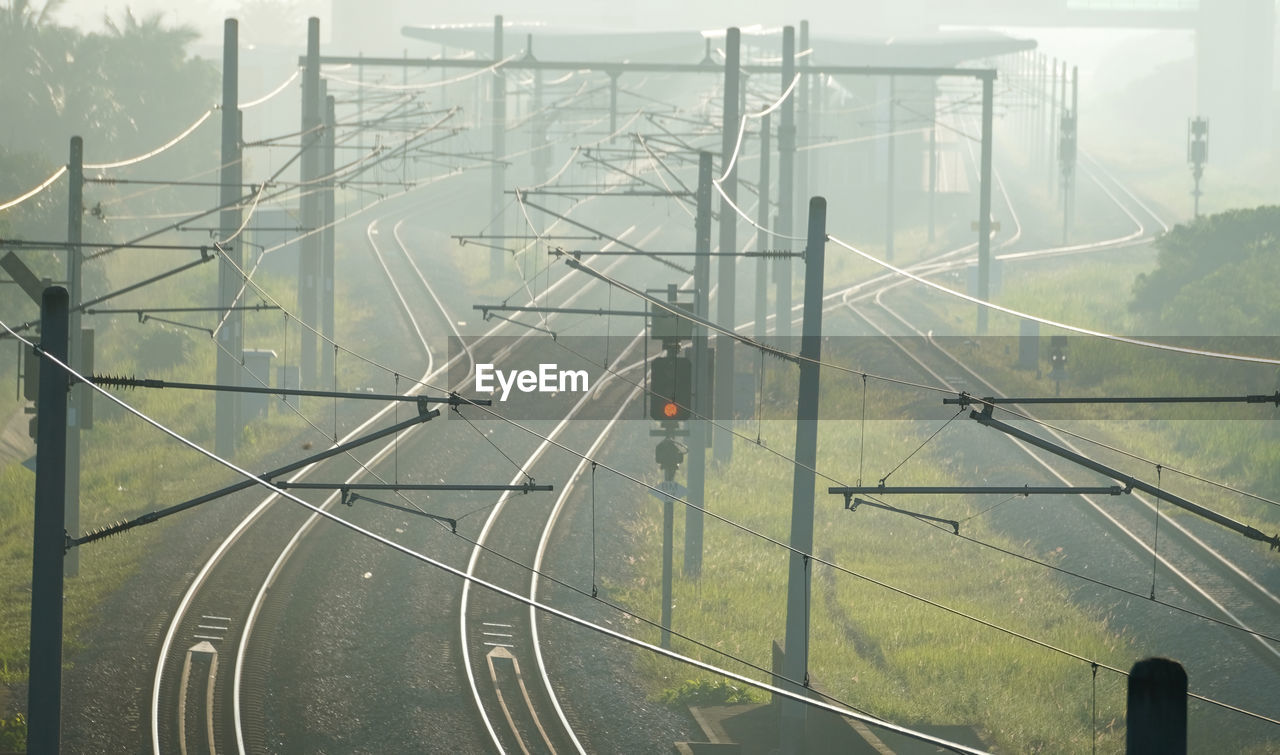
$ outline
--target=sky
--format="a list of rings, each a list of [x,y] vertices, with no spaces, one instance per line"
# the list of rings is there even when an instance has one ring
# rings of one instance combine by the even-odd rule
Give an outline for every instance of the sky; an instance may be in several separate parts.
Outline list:
[[[834,36],[844,36],[840,30],[849,30],[848,37],[876,22],[877,10],[853,10],[854,3],[835,0],[803,0],[786,4],[759,0],[644,0],[546,0],[539,2],[500,0],[472,0],[466,3],[405,0],[364,0],[360,5],[383,5],[398,9],[405,23],[491,23],[495,13],[504,13],[508,21],[543,21],[550,24],[591,28],[650,29],[717,28],[733,24],[775,26],[805,18]],[[1009,29],[1011,35],[1037,39],[1045,54],[1069,60],[1081,67],[1082,88],[1091,93],[1117,89],[1159,64],[1193,55],[1193,39],[1189,32],[1164,32],[1145,30],[1089,30]],[[220,44],[222,22],[241,8],[242,0],[204,0],[198,3],[175,4],[170,0],[67,0],[57,14],[58,20],[88,30],[101,28],[104,13],[119,19],[128,7],[139,17],[159,11],[169,23],[181,22],[197,28],[210,48]],[[300,26],[305,15],[320,15],[323,38],[327,38],[332,0],[294,0]],[[1129,57],[1130,70],[1115,71],[1115,51],[1129,45],[1140,47],[1143,54]],[[400,20],[386,19],[387,33],[394,39]],[[849,19],[862,13],[856,25]],[[299,28],[300,46],[305,33]]]

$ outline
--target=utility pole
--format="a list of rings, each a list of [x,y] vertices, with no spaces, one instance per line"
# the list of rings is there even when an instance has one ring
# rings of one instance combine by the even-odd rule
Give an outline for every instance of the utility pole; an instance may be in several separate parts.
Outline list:
[[[66,485],[67,441],[70,435],[67,372],[48,361],[40,367],[37,418],[37,460],[34,517],[28,699],[28,752],[55,753],[59,751],[64,569],[64,555],[67,551],[67,524],[64,505],[69,490]],[[41,350],[65,364],[69,364],[69,294],[63,287],[51,286],[43,291],[41,305]]]
[[[732,26],[726,33],[723,108],[723,125],[721,158],[722,176],[720,187],[723,194],[720,205],[717,312],[716,322],[723,328],[733,329],[735,320],[736,273],[735,268],[737,213],[735,206],[737,198],[737,168],[730,169],[739,130],[740,30]],[[733,392],[734,372],[734,343],[731,337],[721,334],[716,337],[716,352],[714,400],[715,404],[713,415],[719,422],[731,425],[734,418]],[[717,428],[713,433],[713,454],[717,462],[727,464],[732,458],[732,434]]]
[[[770,139],[771,117],[767,114],[761,118],[759,192],[757,219],[758,226],[756,250],[762,254],[756,261],[755,278],[754,317],[756,334],[763,337],[766,333],[767,312],[768,265],[763,253],[771,244],[770,234],[764,229],[769,228],[772,204],[770,200]]]
[[[242,212],[237,203],[241,195],[243,180],[240,111],[238,107],[238,21],[229,17],[224,23],[221,135],[220,217],[220,250],[218,296],[219,314],[222,322],[217,334],[219,348],[216,357],[216,384],[238,386],[241,382],[243,351],[243,316],[240,310],[234,309],[242,283],[243,257],[239,238],[232,239],[242,224]],[[218,455],[228,459],[234,455],[241,429],[241,403],[239,394],[232,392],[218,392],[215,397],[215,449]]]
[[[992,120],[994,75],[987,75],[982,80],[983,87],[982,138],[980,164],[980,202],[978,224],[979,267],[978,272],[978,298],[985,302],[990,300],[990,263],[992,155],[993,147]],[[988,308],[979,304],[977,314],[977,335],[985,335],[987,331]]]
[[[321,225],[322,205],[314,182],[321,174],[321,112],[319,48],[320,44],[320,23],[318,18],[312,16],[308,21],[307,50],[302,83],[302,101],[301,128],[303,133],[300,160],[300,171],[303,188],[300,199],[301,224],[305,235],[300,242],[299,257],[298,309],[301,322],[300,333],[300,383],[303,388],[317,386],[317,343],[314,329],[318,327],[320,260],[322,253],[320,236],[314,231]]]
[[[791,251],[790,237],[794,226],[796,151],[796,132],[795,103],[798,98],[803,103],[807,97],[807,77],[802,76],[795,92],[783,103],[778,138],[779,145],[778,244],[783,251]],[[790,337],[792,275],[791,258],[783,256],[774,262],[775,285],[775,332],[781,342]],[[795,78],[795,28],[787,25],[783,30],[781,87],[784,92]],[[807,21],[802,26],[802,46],[807,46]],[[807,177],[807,157],[800,159],[800,167]]]
[[[491,181],[491,202],[492,218],[490,226],[496,236],[505,234],[504,192],[506,180],[505,151],[506,107],[506,83],[504,71],[499,67],[493,70],[491,142],[492,146]],[[495,64],[503,59],[504,29],[503,16],[497,14],[494,18],[493,37],[493,59]],[[498,279],[503,275],[504,262],[501,249],[491,249],[490,254],[490,279]]]
[[[896,138],[894,134],[896,130],[896,77],[890,75],[888,83],[889,94],[888,99],[888,110],[886,178],[886,260],[892,261],[894,252],[895,210],[894,203],[895,199],[896,145]]]
[[[695,322],[692,341],[694,385],[694,413],[689,422],[689,436],[687,477],[689,505],[686,509],[684,571],[685,576],[697,578],[701,571],[704,523],[706,450],[708,443],[709,424],[705,419],[711,411],[708,341],[706,328]],[[696,198],[694,287],[695,291],[695,314],[705,322],[709,313],[710,270],[713,158],[711,152],[699,152],[699,175]]]
[[[83,139],[74,135],[70,141],[69,169],[68,236],[66,267],[69,300],[66,363],[74,369],[83,367],[82,350],[81,315],[78,304],[83,300],[82,275],[82,224],[84,211],[83,196],[84,177],[83,168]],[[91,399],[83,385],[73,385],[67,395],[65,446],[65,523],[67,531],[78,534],[80,514],[79,507],[81,468],[81,441],[82,415]],[[78,577],[79,555],[73,552],[67,555],[63,563],[66,577]]]
[[[808,688],[809,607],[814,529],[814,499],[822,325],[821,321],[826,231],[826,199],[814,196],[809,205],[807,244],[805,254],[805,279],[795,453],[790,539],[790,551],[783,671],[786,686],[801,685],[794,690],[803,694]],[[805,752],[805,724],[807,708],[802,702],[788,698],[781,702],[780,748],[783,753]]]
[[[331,382],[331,388],[336,390],[336,355],[333,347],[335,335],[335,272],[336,256],[335,252],[336,230],[334,226],[335,216],[335,180],[332,175],[335,169],[336,129],[335,98],[327,93],[327,87],[322,81],[322,91],[324,107],[324,137],[322,145],[322,173],[326,178],[321,189],[322,221],[324,229],[321,234],[320,288],[320,329],[322,337],[320,360],[320,378]]]

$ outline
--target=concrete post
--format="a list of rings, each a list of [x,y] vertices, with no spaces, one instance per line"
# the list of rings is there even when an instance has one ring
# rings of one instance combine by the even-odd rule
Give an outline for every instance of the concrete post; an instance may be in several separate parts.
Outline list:
[[[688,467],[687,476],[689,505],[686,509],[684,575],[697,578],[701,571],[705,497],[705,476],[708,423],[704,418],[713,410],[708,397],[711,386],[707,368],[709,353],[706,327],[695,324],[693,330],[692,357],[694,369],[694,416],[689,423]],[[709,312],[711,229],[713,155],[702,151],[699,155],[699,177],[696,196],[694,285],[695,291],[695,314],[705,320]]]
[[[64,505],[66,494],[66,441],[68,434],[68,375],[45,360],[40,368],[37,416],[37,459],[34,521],[28,698],[28,751],[34,753],[59,753],[64,569],[63,559],[67,535]],[[41,304],[41,348],[59,361],[68,364],[69,298],[67,290],[57,286],[45,288]]]
[[[978,272],[978,298],[988,302],[990,294],[990,254],[992,157],[993,143],[992,129],[993,115],[993,93],[994,77],[988,76],[983,78],[982,135],[980,166],[980,190],[978,228],[979,267]],[[977,322],[977,333],[982,336],[987,330],[988,312],[986,306],[978,305]]]
[[[722,198],[719,217],[720,223],[717,292],[717,322],[722,328],[733,329],[735,322],[737,227],[737,165],[721,179]],[[740,118],[739,105],[740,63],[740,30],[735,27],[728,29],[726,37],[721,168],[723,174],[729,167],[737,141]],[[734,417],[733,386],[735,364],[733,338],[719,334],[716,338],[714,417],[720,423],[731,425]],[[727,464],[732,458],[732,436],[726,430],[714,430],[713,435],[713,455],[717,462]]]
[[[780,237],[775,245],[786,252],[792,250],[792,243],[788,238],[793,232],[796,189],[796,102],[805,103],[807,95],[807,77],[802,77],[795,92],[783,104],[778,136],[779,162],[778,216],[777,231]],[[775,261],[775,332],[780,341],[790,337],[792,273],[792,259],[783,257]],[[795,29],[789,26],[783,29],[782,73],[781,86],[785,91],[795,77]],[[800,167],[803,173],[802,186],[807,182],[807,157],[800,159]],[[807,46],[807,23],[802,26],[802,46]]]
[[[242,195],[243,183],[240,112],[238,106],[238,22],[234,19],[225,19],[224,28],[221,145],[220,203],[223,207],[219,218],[221,252],[219,261],[218,304],[222,323],[217,335],[219,348],[216,357],[216,382],[220,385],[241,386],[241,353],[243,349],[243,314],[234,309],[243,280],[240,271],[243,267],[242,246],[238,239],[227,240],[241,227],[242,213],[239,207],[233,205]],[[215,452],[226,458],[234,455],[241,428],[241,407],[240,394],[229,391],[215,392]]]
[[[794,469],[786,623],[784,675],[789,681],[784,683],[800,692],[808,687],[809,604],[811,589],[811,570],[814,541],[814,495],[819,401],[823,286],[826,232],[826,199],[814,196],[809,205],[808,240],[805,252],[805,284]],[[805,723],[807,706],[797,700],[785,699],[781,706],[780,746],[783,753],[805,752]]]
[[[494,235],[505,234],[505,216],[503,196],[506,180],[505,149],[506,115],[506,80],[503,72],[500,68],[493,71],[491,142],[492,146],[491,181],[491,208],[493,217],[490,226]],[[493,58],[496,63],[504,57],[503,17],[497,14],[494,18],[493,37]],[[493,248],[490,252],[490,277],[496,279],[502,276],[504,269],[503,251]]]
[[[319,326],[319,300],[321,237],[314,230],[320,226],[322,210],[319,193],[313,182],[319,177],[321,166],[322,115],[321,110],[319,64],[320,30],[318,17],[308,19],[307,51],[302,83],[302,102],[301,127],[303,132],[300,171],[303,188],[300,204],[301,222],[305,235],[300,244],[299,257],[298,310],[301,322],[300,333],[300,383],[303,388],[317,387],[317,340],[312,328]]]
[[[83,195],[84,178],[83,169],[83,139],[75,135],[70,141],[68,172],[68,240],[66,264],[67,292],[69,296],[67,362],[72,368],[82,368],[81,315],[78,306],[83,299],[82,276],[82,226],[84,210]],[[80,528],[81,429],[82,425],[80,414],[91,399],[83,385],[73,385],[69,393],[66,414],[65,454],[65,526],[69,532],[78,533]],[[73,550],[66,555],[63,565],[66,577],[78,576],[79,557],[77,551]]]
[[[761,120],[760,150],[759,197],[757,212],[757,224],[760,228],[757,232],[756,252],[763,252],[773,246],[770,234],[764,230],[770,226],[771,207],[770,140],[771,118],[767,113]],[[762,256],[756,259],[755,272],[754,311],[755,333],[760,336],[764,336],[766,332],[767,314],[768,265],[766,259]]]

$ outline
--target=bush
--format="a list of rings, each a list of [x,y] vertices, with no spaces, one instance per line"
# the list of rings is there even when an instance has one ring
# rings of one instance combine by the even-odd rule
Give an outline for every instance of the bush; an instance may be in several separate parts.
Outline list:
[[[685,681],[675,688],[664,690],[660,696],[660,701],[671,706],[712,705],[720,705],[762,702],[762,697],[753,690],[736,686],[723,679],[698,678]]]
[[[11,719],[0,718],[0,751],[7,752],[25,752],[27,747],[27,723],[23,714],[18,713]]]

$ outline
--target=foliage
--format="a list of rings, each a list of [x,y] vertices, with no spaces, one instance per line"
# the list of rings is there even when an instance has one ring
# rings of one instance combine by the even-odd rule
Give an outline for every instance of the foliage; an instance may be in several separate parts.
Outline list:
[[[187,49],[196,32],[184,26],[165,26],[159,13],[137,18],[128,10],[119,21],[106,17],[104,32],[87,34],[54,23],[51,17],[60,2],[47,2],[38,12],[25,0],[11,0],[0,5],[0,68],[6,72],[0,79],[0,97],[6,116],[0,124],[0,201],[17,196],[44,180],[67,160],[69,139],[76,134],[85,137],[85,160],[89,164],[137,156],[173,138],[215,103],[219,73],[210,62],[188,56]],[[42,194],[1,214],[12,221],[10,232],[29,238],[58,238],[65,230],[64,181]],[[215,160],[216,129],[207,129],[192,137],[197,150],[186,149],[148,161],[148,168],[177,173],[192,173],[192,166]],[[86,192],[86,204],[94,206],[96,190]]]
[[[1273,306],[1273,296],[1280,279],[1274,261],[1280,250],[1280,206],[1266,206],[1253,209],[1232,210],[1176,226],[1158,240],[1157,268],[1149,274],[1140,274],[1135,282],[1130,308],[1148,326],[1183,335],[1213,333],[1275,333],[1280,325],[1280,312]]]
[[[733,685],[726,680],[701,677],[687,680],[676,687],[663,690],[660,695],[660,701],[671,706],[692,706],[721,705],[762,702],[762,697],[751,690]]]
[[[1095,611],[1078,605],[1069,587],[1044,571],[960,541],[947,531],[876,511],[847,512],[826,493],[826,479],[815,493],[815,552],[823,562],[836,563],[866,579],[819,564],[812,571],[809,652],[812,687],[875,715],[909,725],[966,725],[978,730],[989,745],[1008,752],[1083,751],[1090,747],[1092,691],[1088,664],[1034,646],[869,582],[883,582],[1118,668],[1135,652]],[[679,548],[673,563],[673,630],[709,641],[711,649],[673,638],[673,649],[757,678],[768,678],[772,642],[783,639],[789,559],[779,547],[726,526],[707,524],[700,580],[684,577]],[[791,481],[787,461],[740,439],[730,464],[707,478],[708,507],[748,528],[785,543],[789,529]],[[627,534],[639,545],[629,551],[616,583],[605,581],[619,602],[643,613],[659,604],[661,511],[642,502]],[[867,467],[878,474],[911,453],[937,424],[878,420],[868,430]],[[914,484],[954,484],[977,475],[970,458],[928,445],[899,473]],[[975,497],[954,497],[932,507],[929,512],[963,521],[967,537],[1025,551],[995,530],[994,516],[977,516],[990,505]],[[821,422],[817,469],[841,469],[859,455],[861,422]],[[1113,750],[1118,733],[1107,722],[1123,719],[1123,680],[1110,675],[1098,683],[1099,750]],[[665,701],[687,694],[687,670],[667,660],[641,656],[640,673]],[[794,428],[789,422],[764,422],[762,432],[774,451]],[[683,540],[682,516],[675,522],[675,543]],[[975,427],[967,447],[982,443]],[[870,401],[895,397],[877,392]]]
[[[11,719],[0,718],[0,751],[11,752],[22,752],[26,750],[27,742],[27,722],[23,714],[18,713]]]

